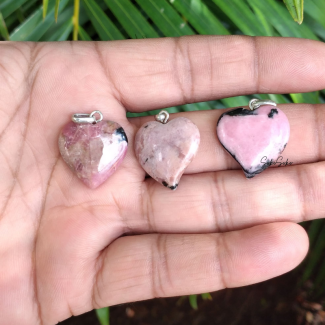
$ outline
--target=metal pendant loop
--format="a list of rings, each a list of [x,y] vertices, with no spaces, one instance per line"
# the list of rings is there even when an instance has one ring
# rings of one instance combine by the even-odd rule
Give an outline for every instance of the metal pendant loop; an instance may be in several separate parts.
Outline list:
[[[163,110],[159,112],[160,113],[155,116],[156,121],[160,122],[161,123],[166,124],[168,121],[169,117],[169,113],[167,111]]]
[[[254,98],[249,101],[249,106],[250,110],[254,110],[260,107],[261,106],[266,105],[277,106],[277,105],[274,101],[270,100],[261,100]]]
[[[91,114],[77,113],[72,115],[72,121],[79,124],[87,123],[91,124],[95,124],[103,120],[103,115],[100,111],[96,110],[97,111],[93,111]],[[99,114],[99,118],[97,120],[95,114]]]

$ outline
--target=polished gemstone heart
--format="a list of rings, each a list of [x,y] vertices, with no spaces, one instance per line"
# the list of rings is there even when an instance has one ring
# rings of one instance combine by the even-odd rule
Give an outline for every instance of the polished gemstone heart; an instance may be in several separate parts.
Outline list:
[[[139,129],[135,139],[135,153],[142,167],[150,176],[163,185],[173,190],[177,188],[180,179],[185,169],[193,159],[198,149],[200,141],[200,134],[197,126],[188,119],[183,117],[179,117],[172,120],[166,124],[154,121],[148,122]]]
[[[242,167],[247,178],[251,178],[258,174],[270,166],[271,163],[276,161],[284,149],[289,139],[290,131],[290,127],[289,122],[286,116],[279,108],[268,105],[264,105],[255,110],[248,110],[243,108],[239,108],[222,114],[217,125],[217,134],[220,141],[224,147]]]
[[[64,126],[59,137],[59,150],[64,160],[82,181],[90,188],[96,188],[115,172],[117,168],[122,161],[126,154],[128,142],[126,135],[122,127],[117,123],[110,121],[102,121],[95,124],[86,123],[80,124],[70,122]]]

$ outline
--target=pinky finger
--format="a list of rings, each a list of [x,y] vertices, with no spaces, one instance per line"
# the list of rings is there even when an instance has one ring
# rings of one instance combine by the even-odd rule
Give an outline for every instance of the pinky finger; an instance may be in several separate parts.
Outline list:
[[[279,223],[268,224],[256,226],[248,229],[219,234],[155,234],[121,237],[111,244],[103,256],[102,265],[95,284],[93,300],[94,304],[93,308],[100,308],[105,306],[158,297],[164,297],[215,291],[228,287],[235,287],[247,285],[266,280],[289,271],[298,265],[306,255],[308,248],[308,238],[302,227],[293,223]]]

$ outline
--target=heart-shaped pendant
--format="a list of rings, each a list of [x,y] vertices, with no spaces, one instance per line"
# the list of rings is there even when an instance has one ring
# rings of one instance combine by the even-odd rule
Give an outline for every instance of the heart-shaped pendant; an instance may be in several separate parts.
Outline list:
[[[265,170],[272,162],[276,161],[286,146],[289,139],[290,131],[290,127],[289,122],[286,116],[276,105],[272,100],[260,101],[253,99],[250,103],[251,110],[239,108],[223,113],[217,123],[217,134],[220,141],[223,146],[241,166],[247,178],[251,178]]]
[[[145,124],[138,130],[135,140],[135,152],[141,166],[150,176],[163,185],[168,188],[175,190],[185,169],[190,163],[194,157],[198,149],[200,141],[200,134],[197,126],[188,119],[183,117],[176,118],[167,123],[169,114],[165,111],[161,111],[156,117],[157,121],[152,121]]]
[[[59,137],[59,150],[64,160],[68,165],[85,184],[91,188],[96,188],[115,172],[117,168],[122,161],[126,154],[128,142],[124,129],[117,123],[112,121],[102,121],[102,115],[99,111],[95,111],[90,114],[77,114],[73,115],[72,121],[64,126]],[[94,116],[97,112],[101,117],[98,121]]]

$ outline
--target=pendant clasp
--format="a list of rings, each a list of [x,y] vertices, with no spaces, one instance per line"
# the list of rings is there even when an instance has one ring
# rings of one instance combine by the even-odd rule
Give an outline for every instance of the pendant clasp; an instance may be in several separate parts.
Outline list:
[[[163,110],[158,113],[160,114],[155,115],[156,122],[157,121],[161,123],[166,124],[168,121],[169,117],[169,113],[167,111]]]
[[[266,105],[277,106],[277,105],[274,101],[270,100],[260,100],[256,98],[254,98],[249,101],[249,106],[250,110],[254,110],[260,107],[261,106]]]
[[[100,111],[96,110],[97,111],[93,111],[91,114],[77,113],[72,115],[72,121],[79,124],[87,123],[92,124],[96,124],[101,121],[103,120],[103,115]],[[100,115],[99,116],[99,119],[96,119],[96,114]]]

